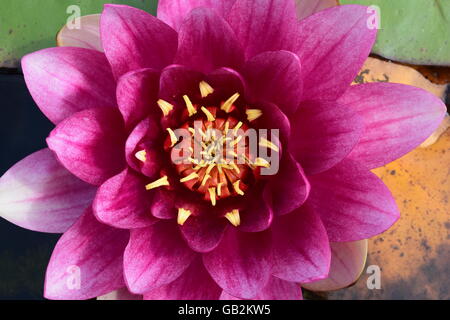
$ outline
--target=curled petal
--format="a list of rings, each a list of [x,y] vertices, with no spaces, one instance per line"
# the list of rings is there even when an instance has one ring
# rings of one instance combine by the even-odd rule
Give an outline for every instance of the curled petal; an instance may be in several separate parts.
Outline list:
[[[102,44],[106,55],[112,67],[114,75],[118,78],[124,74],[130,71],[146,68],[151,68],[159,70],[172,63],[177,50],[177,43],[178,39],[177,34],[174,30],[163,22],[142,10],[127,6],[121,5],[113,5],[107,4],[104,8],[101,18],[100,25]]]
[[[43,149],[23,159],[7,171],[0,179],[0,216],[13,223],[27,229],[43,232],[60,233],[65,232],[81,215],[85,209],[92,201],[95,194],[95,188],[75,177],[60,164],[49,149]]]
[[[55,152],[60,162],[71,172],[79,178],[87,182],[95,185],[99,185],[111,177],[123,170],[125,165],[124,152],[124,140],[123,123],[122,118],[118,110],[114,108],[98,108],[82,111],[77,113],[60,123],[51,133],[47,140],[50,149]]]
[[[221,95],[227,99],[229,97],[236,93],[236,92],[242,94],[247,91],[246,84],[244,79],[240,73],[232,69],[228,68],[221,68],[216,70],[215,70],[206,76],[206,82],[210,84],[215,90],[221,90]]]
[[[210,217],[207,215],[202,215],[200,216],[190,216],[187,220],[180,228],[183,236],[190,247],[197,252],[208,252],[216,248],[221,240],[228,222],[217,217]]]
[[[115,229],[98,222],[89,208],[85,213],[59,240],[52,254],[47,270],[46,275],[44,296],[49,299],[91,299],[117,289],[124,287],[123,270],[123,253],[129,237],[129,231]]]
[[[446,112],[446,106],[440,99],[422,89],[399,84],[383,83],[373,83],[353,86],[340,98],[339,102],[347,107],[357,111],[364,121],[365,129],[361,139],[349,156],[350,158],[358,161],[370,168],[380,167],[406,154],[418,146],[436,130],[444,117]]]
[[[204,77],[202,73],[195,71],[185,66],[179,65],[170,65],[163,70],[161,74],[160,83],[160,97],[171,102],[176,99],[184,95],[192,96],[198,94],[200,81],[202,81]]]
[[[66,118],[79,111],[91,108],[116,107],[115,90],[115,82],[109,64],[102,52],[82,48],[60,47],[46,49],[26,55],[22,60],[22,68],[27,86],[34,100],[42,111],[53,123],[57,124]]]
[[[100,38],[100,14],[93,14],[79,17],[80,28],[69,28],[67,24],[61,29],[57,35],[57,45],[60,47],[76,47],[90,49],[99,51],[103,52],[103,50]]]
[[[399,211],[390,191],[378,177],[360,164],[349,160],[345,160],[333,168],[320,174],[307,177],[311,184],[311,191],[307,203],[321,216],[331,242],[355,241],[370,238],[383,232],[390,228],[399,219]]]
[[[324,279],[306,284],[302,284],[302,287],[312,291],[330,291],[345,288],[356,282],[362,273],[366,262],[368,246],[368,239],[352,242],[341,242],[331,243],[331,262],[330,271],[328,277]]]

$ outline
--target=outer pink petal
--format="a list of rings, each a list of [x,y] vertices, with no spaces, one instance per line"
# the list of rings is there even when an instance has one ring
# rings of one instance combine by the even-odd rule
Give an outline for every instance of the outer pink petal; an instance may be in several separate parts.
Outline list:
[[[156,111],[156,101],[158,100],[159,84],[160,73],[152,69],[140,69],[142,70],[132,71],[122,76],[119,80],[117,86],[117,100],[119,108],[123,116],[127,128],[132,128],[147,115]]]
[[[118,110],[113,108],[98,108],[82,111],[77,113],[60,123],[51,133],[47,140],[50,149],[55,152],[59,160],[68,170],[81,179],[87,182],[95,185],[99,185],[111,177],[123,170],[125,166],[124,151],[124,142],[123,123],[122,118]]]
[[[307,202],[320,216],[327,230],[330,241],[335,242],[354,241],[373,237],[385,231],[393,225],[399,219],[399,211],[390,191],[378,177],[359,163],[349,160],[345,160],[338,165],[326,172],[308,177],[311,184],[311,191]]]
[[[310,191],[310,185],[301,166],[297,162],[288,152],[282,158],[280,164],[280,169],[274,180],[270,182],[270,192],[272,196],[272,207],[276,215],[283,215],[291,212],[301,206],[306,200]]]
[[[201,258],[197,257],[180,277],[175,280],[171,283],[153,290],[144,295],[144,300],[217,300],[221,293],[221,289],[210,276],[204,267]]]
[[[328,237],[324,226],[321,221],[319,216],[310,208],[305,205],[292,213],[278,218],[277,223],[274,223],[273,232],[274,241],[273,256],[273,275],[287,281],[296,282],[307,282],[327,277],[329,271],[331,255]]]
[[[190,247],[197,252],[208,252],[216,248],[221,240],[227,225],[226,219],[220,219],[217,217],[210,217],[206,214],[201,216],[191,216],[180,228],[183,236]]]
[[[141,300],[143,299],[142,295],[137,295],[133,294],[125,287],[124,287],[101,296],[97,297],[97,300]]]
[[[131,292],[141,294],[145,293],[151,290],[167,284],[178,278],[189,266],[195,257],[195,253],[185,244],[174,221],[162,221],[147,228],[137,229],[131,230],[130,242],[126,248],[124,256],[124,263],[125,277],[127,285]]]
[[[107,181],[99,188],[93,204],[93,211],[97,218],[102,222],[117,228],[132,229],[146,227],[151,225],[157,221],[150,213],[151,196],[145,188],[145,183],[142,178],[127,168],[119,174],[113,177]]]
[[[273,52],[266,52],[258,55],[249,60],[245,65],[244,72],[250,92],[249,93],[253,101],[266,101],[274,103],[286,114],[293,114],[299,106],[302,96],[302,91],[301,66],[299,58],[293,53],[286,51],[277,51]]]
[[[218,285],[231,295],[241,298],[251,298],[257,294],[267,284],[270,274],[270,258],[271,240],[269,232],[253,233],[247,233],[241,232],[234,228],[229,228],[218,247],[214,250],[203,255],[203,260],[206,268]]]
[[[334,102],[318,102],[309,101],[302,104],[298,112],[291,121],[290,151],[303,168],[307,174],[315,174],[326,170],[332,167],[344,159],[353,149],[360,139],[363,131],[363,123],[361,117],[353,109],[341,104]]]
[[[302,69],[304,84],[304,100],[332,100],[343,94],[356,76],[368,56],[376,38],[377,29],[372,30],[368,28],[367,23],[370,13],[367,13],[367,7],[355,5],[344,5],[324,10],[301,21],[300,25],[298,47],[295,51],[302,62]]]
[[[297,15],[299,19],[303,19],[308,17],[313,14],[328,8],[333,7],[337,5],[337,0],[296,0],[297,8]]]
[[[158,5],[158,10],[157,14],[158,18],[174,28],[176,30],[180,29],[184,20],[193,9],[200,7],[204,7],[208,8],[215,9],[220,16],[226,17],[235,1],[236,0],[159,0]]]
[[[272,276],[269,281],[267,285],[259,292],[257,296],[254,297],[250,300],[302,300],[302,291],[300,285],[296,283],[283,280]],[[240,299],[230,295],[224,291],[223,291],[220,297],[220,300],[240,300]]]
[[[349,242],[330,243],[332,252],[330,272],[327,278],[322,280],[305,284],[301,286],[312,291],[328,291],[341,289],[349,286],[356,282],[362,273],[366,262],[368,246],[368,240],[366,239],[361,241]]]
[[[91,202],[95,194],[95,188],[83,182],[75,177],[63,167],[56,159],[53,153],[48,149],[43,149],[23,159],[8,170],[0,179],[0,216],[13,223],[27,229],[43,232],[61,233],[67,230],[83,212]]]
[[[399,84],[381,83],[354,86],[350,88],[340,100],[342,104],[357,111],[363,118],[365,125],[365,131],[359,143],[354,149],[349,157],[362,163],[370,168],[380,167],[402,156],[417,147],[436,130],[446,113],[446,106],[440,99],[422,89]]]
[[[297,27],[297,21],[295,4],[293,0],[261,0],[255,1],[241,0],[237,0],[232,9],[228,17],[229,22],[237,36],[239,42],[243,45],[246,57],[250,58],[258,54],[266,51],[291,50],[296,42],[298,32]]]
[[[192,11],[182,26],[179,35],[179,49],[177,55],[176,62],[202,72],[208,73],[220,67],[239,68],[243,63],[244,58],[242,49],[233,31],[225,20],[214,11],[206,8],[197,8]]]
[[[79,18],[80,24],[80,28],[74,28],[70,29],[67,24],[63,27],[57,35],[57,45],[60,47],[76,47],[90,49],[99,51],[103,52],[100,36],[100,14],[94,14],[90,15],[82,16]]]
[[[168,65],[172,62],[177,50],[177,33],[170,27],[158,19],[146,12],[132,7],[121,5],[105,5],[101,18],[100,25],[102,43],[107,57],[113,69],[114,75],[118,78],[122,75],[130,71],[146,68],[161,69]]]
[[[123,273],[123,252],[129,237],[129,232],[112,228],[98,222],[89,208],[84,215],[60,238],[54,250],[47,269],[44,296],[49,299],[88,299],[97,297],[124,286]]]
[[[45,49],[25,56],[22,60],[22,68],[27,86],[33,98],[41,110],[53,123],[57,124],[66,118],[79,111],[91,108],[116,107],[115,90],[115,82],[109,65],[103,53],[96,51],[82,48],[60,47]]]

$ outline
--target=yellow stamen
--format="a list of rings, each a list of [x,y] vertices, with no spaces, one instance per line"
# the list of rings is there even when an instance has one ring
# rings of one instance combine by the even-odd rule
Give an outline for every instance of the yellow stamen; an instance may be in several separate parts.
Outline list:
[[[210,180],[211,176],[206,174],[203,179],[201,185],[202,186],[204,186],[208,180],[209,178]]]
[[[231,148],[232,147],[239,143],[241,141],[242,137],[243,136],[238,136],[235,140],[230,143]]]
[[[192,134],[190,135],[195,135],[195,129],[190,127],[188,127],[188,131]]]
[[[239,129],[242,127],[243,124],[240,120],[237,125],[234,127],[233,132],[235,136],[237,134]]]
[[[201,81],[199,85],[200,90],[202,98],[204,98],[213,93],[214,91],[214,90],[207,82],[203,81]]]
[[[234,184],[233,182],[233,187],[237,194],[242,195],[240,196],[244,195],[244,193],[240,188],[240,180],[237,180]]]
[[[222,169],[222,165],[220,164],[218,164],[217,167],[219,174],[222,175],[223,173]]]
[[[189,116],[191,116],[197,113],[197,111],[193,105],[190,99],[187,95],[184,95],[183,98],[186,104],[186,106],[188,110]]]
[[[149,190],[163,186],[170,186],[167,175],[147,185],[146,186],[146,190]]]
[[[221,107],[221,109],[228,113],[231,111],[231,108],[233,105],[237,100],[240,96],[240,94],[239,93],[235,93],[234,95],[230,97],[227,101],[225,101]]]
[[[263,167],[267,168],[270,167],[270,163],[266,160],[263,158],[256,158],[254,164],[255,166],[259,167]]]
[[[224,134],[227,135],[229,130],[229,123],[227,120],[225,123]]]
[[[192,214],[190,210],[182,209],[184,208],[179,208],[178,211],[177,222],[179,225],[183,225],[187,220],[190,216]]]
[[[146,160],[146,152],[145,150],[141,150],[141,151],[136,152],[135,157],[142,162],[145,162]]]
[[[217,188],[217,194],[220,198],[221,194],[221,188],[224,183],[220,182],[222,183],[218,183]]]
[[[277,146],[270,141],[264,138],[261,138],[259,145],[263,147],[269,148],[276,152],[279,152],[279,150],[278,146]]]
[[[237,227],[239,226],[241,221],[240,222],[240,217],[239,210],[237,209],[235,209],[230,212],[228,212],[225,216],[233,226]]]
[[[240,171],[240,170],[236,164],[237,163],[231,162],[233,163],[230,163],[231,166],[239,175]]]
[[[206,175],[210,175],[209,174],[215,166],[215,164],[210,164],[207,169],[205,173]]]
[[[164,115],[165,116],[166,116],[173,110],[174,106],[168,102],[162,99],[159,99],[157,102],[158,105],[162,111]]]
[[[195,172],[194,172],[189,175],[181,179],[180,180],[181,184],[182,183],[195,179],[199,177],[197,173]]]
[[[173,130],[169,128],[165,129],[168,131],[170,137],[171,143],[171,147],[173,147],[178,141],[178,139],[175,134]]]
[[[246,112],[248,121],[253,121],[257,119],[261,116],[262,116],[262,111],[259,109],[250,109],[246,110]]]
[[[201,107],[201,109],[205,114],[207,117],[208,121],[215,121],[215,117],[213,115],[207,108],[203,107]]]
[[[214,207],[216,204],[216,189],[214,188],[210,188],[208,189],[209,193],[211,202]]]
[[[235,151],[231,150],[227,152],[229,153],[228,154],[232,155],[234,157],[238,157],[238,155]]]

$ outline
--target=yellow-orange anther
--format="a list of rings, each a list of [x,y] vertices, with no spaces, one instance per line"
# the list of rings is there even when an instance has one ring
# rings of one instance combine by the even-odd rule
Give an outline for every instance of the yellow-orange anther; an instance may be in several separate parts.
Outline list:
[[[240,225],[241,221],[240,222],[240,217],[239,210],[235,209],[230,212],[226,213],[225,217],[227,218],[232,225],[236,227]]]
[[[167,176],[165,176],[147,185],[146,186],[146,190],[149,190],[163,186],[168,186],[170,185]]]

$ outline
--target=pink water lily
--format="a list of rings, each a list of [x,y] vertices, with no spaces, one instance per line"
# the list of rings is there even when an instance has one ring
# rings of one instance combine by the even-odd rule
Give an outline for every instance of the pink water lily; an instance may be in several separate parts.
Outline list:
[[[64,233],[55,247],[46,274],[45,297],[52,299],[88,299],[116,291],[114,298],[175,299],[302,299],[301,285],[312,290],[333,290],[352,284],[361,272],[367,252],[367,239],[385,231],[399,218],[399,212],[389,190],[370,170],[393,161],[415,148],[437,128],[445,113],[443,102],[421,89],[397,84],[380,83],[350,86],[372,48],[377,32],[367,27],[367,7],[353,5],[330,8],[300,20],[293,0],[160,0],[157,18],[135,8],[117,5],[106,5],[100,19],[101,44],[91,32],[77,47],[49,48],[26,56],[22,62],[26,83],[39,108],[56,126],[47,139],[49,148],[36,152],[13,166],[0,180],[0,212],[2,217],[22,227],[37,231]],[[194,121],[199,121],[204,132],[212,127],[222,132],[233,132],[232,141],[242,140],[238,129],[279,129],[279,138],[259,140],[259,144],[280,158],[280,167],[276,174],[264,177],[260,171],[270,165],[265,157],[253,157],[246,148],[236,158],[247,158],[245,163],[201,163],[192,158],[191,164],[176,164],[170,159],[178,142],[175,129],[192,130]],[[80,285],[74,289],[67,283],[74,265],[79,271]],[[215,149],[205,143],[203,151],[210,155]]]

